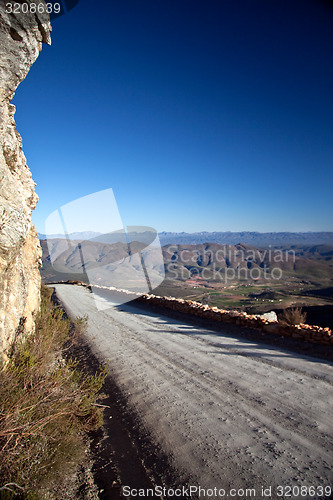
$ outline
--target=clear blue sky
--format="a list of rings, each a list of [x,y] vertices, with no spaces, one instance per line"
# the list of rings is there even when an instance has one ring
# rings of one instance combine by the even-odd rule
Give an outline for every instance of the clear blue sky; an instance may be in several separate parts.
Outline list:
[[[24,82],[19,87],[13,102],[17,105],[16,121],[40,199],[34,218],[38,231],[43,232],[44,219],[58,207],[75,199],[103,189],[112,187],[125,225],[147,225],[162,231],[309,231],[332,230],[333,138],[333,11],[328,2],[316,0],[106,0],[95,2],[80,0],[78,6],[53,22],[52,47],[46,46]]]

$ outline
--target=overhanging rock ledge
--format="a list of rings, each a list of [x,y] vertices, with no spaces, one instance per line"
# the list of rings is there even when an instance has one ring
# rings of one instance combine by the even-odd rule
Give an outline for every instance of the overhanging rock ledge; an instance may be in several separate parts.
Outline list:
[[[37,234],[32,222],[31,215],[38,201],[33,180],[22,149],[22,140],[16,129],[14,118],[15,108],[10,102],[18,85],[26,76],[42,48],[42,43],[50,44],[51,27],[48,14],[10,14],[6,12],[5,2],[1,2],[0,7],[0,359],[6,360],[9,348],[17,335],[26,335],[33,331],[35,318],[40,302],[40,275],[39,271],[41,251]],[[36,4],[44,3],[37,0]]]

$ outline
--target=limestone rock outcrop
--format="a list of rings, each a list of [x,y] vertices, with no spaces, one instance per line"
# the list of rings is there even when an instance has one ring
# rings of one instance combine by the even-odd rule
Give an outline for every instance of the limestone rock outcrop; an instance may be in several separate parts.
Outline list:
[[[15,14],[6,12],[6,6],[1,3],[0,10],[0,358],[6,359],[6,352],[17,335],[27,334],[34,330],[34,319],[39,307],[40,279],[39,269],[41,256],[41,251],[37,234],[32,222],[31,215],[38,200],[35,190],[35,186],[22,149],[22,140],[16,129],[14,118],[15,108],[10,102],[18,85],[26,76],[30,68],[37,58],[43,42],[49,44],[51,28],[48,13],[23,13]],[[45,4],[37,0],[36,4]]]

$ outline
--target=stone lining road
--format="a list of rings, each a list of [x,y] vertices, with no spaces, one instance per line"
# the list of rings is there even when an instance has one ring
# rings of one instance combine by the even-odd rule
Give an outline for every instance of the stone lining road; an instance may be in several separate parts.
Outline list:
[[[248,341],[234,335],[235,330],[227,327],[218,332],[180,320],[174,319],[130,305],[96,311],[93,295],[86,288],[70,285],[55,285],[57,296],[72,316],[89,314],[87,337],[94,351],[101,360],[107,360],[113,377],[128,399],[130,407],[137,413],[144,429],[169,457],[174,469],[178,471],[180,485],[185,481],[205,489],[217,488],[221,493],[213,498],[254,498],[254,492],[244,490],[255,489],[255,498],[263,498],[262,489],[272,487],[271,498],[280,498],[278,485],[285,488],[283,498],[297,498],[297,489],[288,497],[288,487],[304,487],[299,498],[322,498],[320,486],[332,485],[332,460],[333,440],[332,417],[333,387],[333,364],[313,358],[306,357],[275,347]]]

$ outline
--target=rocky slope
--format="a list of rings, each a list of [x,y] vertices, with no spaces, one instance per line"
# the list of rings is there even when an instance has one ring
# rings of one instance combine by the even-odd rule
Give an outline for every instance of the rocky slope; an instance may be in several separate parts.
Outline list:
[[[280,269],[287,276],[310,279],[314,278],[318,281],[333,280],[333,245],[318,245],[311,247],[289,248],[289,250],[273,249],[261,249],[242,244],[234,245],[221,245],[212,243],[193,245],[164,245],[162,249],[166,277],[172,280],[184,280],[198,277],[210,280],[224,281],[226,275],[229,281],[234,274],[227,272],[234,269],[236,278],[257,278],[265,274],[268,279],[273,276],[275,280],[280,274],[275,270]],[[75,239],[71,242],[73,246],[69,247],[66,240],[60,238],[41,240],[43,267],[41,271],[42,277],[46,282],[74,279],[83,280],[81,255],[78,251],[74,252]],[[105,266],[113,262],[119,261],[128,253],[128,246],[120,243],[113,245],[92,240],[83,242],[86,269],[92,267]],[[153,260],[152,265],[156,272],[162,272],[157,260]],[[133,241],[132,246],[133,254],[137,249]]]
[[[39,306],[40,275],[39,270],[41,251],[36,231],[32,223],[31,214],[38,200],[35,190],[35,186],[22,149],[22,140],[16,129],[14,118],[15,108],[10,102],[18,85],[26,76],[30,68],[37,58],[43,42],[49,44],[51,28],[47,14],[7,14],[5,5],[0,5],[0,12],[0,176],[0,357],[6,359],[6,351],[17,334],[27,334],[34,329],[34,318]]]

